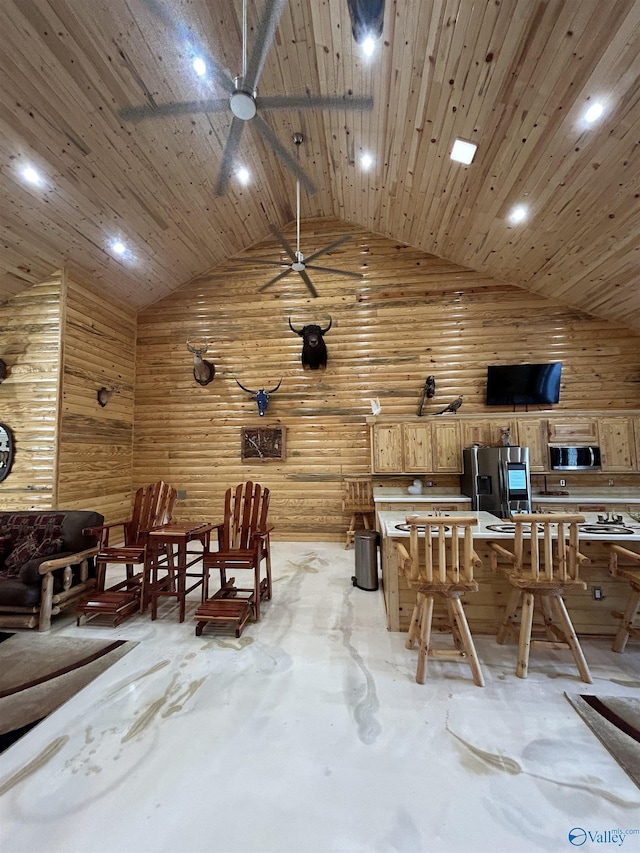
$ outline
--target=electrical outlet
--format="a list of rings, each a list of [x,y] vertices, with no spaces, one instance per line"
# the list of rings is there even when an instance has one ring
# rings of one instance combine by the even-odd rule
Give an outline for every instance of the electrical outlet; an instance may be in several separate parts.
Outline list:
[[[433,482],[432,480],[428,480],[426,484],[429,487],[433,487]]]
[[[614,485],[614,481],[613,479],[609,479],[608,481],[608,485],[609,487],[613,487]]]
[[[182,489],[178,489],[177,492],[177,500],[185,500],[187,496],[187,494],[186,490]]]
[[[592,589],[592,594],[593,600],[600,601],[604,599],[602,588],[595,585]]]
[[[561,487],[565,487],[566,485],[566,481],[565,479],[561,479],[559,480],[559,484]]]

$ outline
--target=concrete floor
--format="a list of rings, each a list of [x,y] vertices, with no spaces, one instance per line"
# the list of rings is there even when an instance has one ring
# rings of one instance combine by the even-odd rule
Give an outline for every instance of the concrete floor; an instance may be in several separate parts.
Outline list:
[[[265,606],[260,624],[249,623],[241,639],[209,628],[197,639],[193,619],[197,593],[190,600],[185,623],[179,625],[173,601],[162,604],[157,622],[142,614],[113,629],[93,623],[77,628],[72,617],[57,618],[53,630],[62,636],[137,640],[136,647],[2,755],[0,777],[0,849],[5,853],[112,851],[222,852],[275,851],[326,853],[332,851],[463,853],[571,850],[570,830],[581,827],[587,834],[583,850],[618,847],[606,830],[624,830],[624,849],[640,851],[640,791],[567,702],[564,693],[640,696],[640,647],[630,644],[624,656],[611,652],[609,641],[587,641],[583,646],[595,683],[581,683],[568,652],[532,652],[529,679],[515,678],[515,645],[498,646],[493,637],[475,637],[487,687],[475,687],[466,664],[430,662],[427,685],[415,684],[415,653],[404,649],[404,635],[386,632],[381,592],[366,592],[351,586],[355,554],[337,543],[274,543],[274,600]]]

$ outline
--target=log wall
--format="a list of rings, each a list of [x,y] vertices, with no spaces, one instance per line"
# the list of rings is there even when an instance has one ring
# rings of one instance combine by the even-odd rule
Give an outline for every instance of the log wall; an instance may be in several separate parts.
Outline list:
[[[69,277],[66,284],[63,325],[63,355],[62,396],[59,433],[58,484],[58,506],[68,509],[91,509],[102,513],[109,522],[128,518],[131,506],[131,487],[136,316],[134,312],[104,298],[87,285]],[[97,399],[97,391],[102,387],[122,386],[120,392],[113,394],[105,407],[101,407]]]
[[[90,287],[60,272],[41,285],[34,285],[0,307],[0,355],[8,364],[8,377],[0,387],[0,419],[14,432],[15,452],[12,471],[0,485],[0,509],[94,509],[111,521],[128,516],[131,504],[132,439],[133,435],[133,390],[136,314],[98,295]],[[113,396],[105,409],[98,404],[97,391],[101,386],[122,385],[122,393]]]
[[[338,221],[310,220],[302,224],[301,245],[308,255],[348,233],[353,240],[315,261],[324,266],[366,273],[361,281],[316,271],[308,271],[319,295],[312,299],[299,276],[293,272],[262,292],[258,290],[281,269],[251,262],[255,259],[282,257],[279,244],[271,238],[177,291],[138,315],[133,473],[134,486],[162,477],[187,493],[177,510],[178,517],[213,520],[219,517],[225,489],[245,479],[256,479],[272,489],[271,520],[280,539],[342,539],[347,521],[341,510],[341,476],[370,470],[366,416],[371,413],[370,398],[379,398],[384,415],[414,416],[426,375],[436,376],[436,396],[425,411],[435,411],[463,393],[465,412],[497,413],[484,405],[487,365],[495,363],[563,361],[563,382],[558,410],[640,408],[640,352],[638,336],[625,329]],[[287,428],[286,457],[282,462],[243,463],[240,458],[240,428],[257,425],[281,424]],[[330,315],[334,324],[325,337],[330,356],[326,371],[304,371],[300,363],[301,339],[290,331],[287,324],[325,323]],[[216,378],[203,388],[192,379],[193,361],[186,348],[187,337],[194,344],[210,341],[209,357],[217,366]],[[266,418],[259,420],[255,404],[234,379],[253,389],[283,385],[271,398]],[[285,235],[294,246],[296,234],[293,227]]]
[[[55,479],[60,361],[62,274],[56,273],[43,283],[31,287],[0,306],[0,356],[8,365],[8,376],[0,386],[0,421],[8,425],[13,433],[15,446],[13,466],[10,474],[0,485],[0,510],[48,509],[56,503]]]

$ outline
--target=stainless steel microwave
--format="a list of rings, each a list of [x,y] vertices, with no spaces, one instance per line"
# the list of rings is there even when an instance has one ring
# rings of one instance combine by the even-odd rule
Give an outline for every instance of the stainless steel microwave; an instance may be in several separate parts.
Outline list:
[[[549,446],[551,470],[586,470],[599,469],[601,465],[600,448],[594,445],[584,445],[580,446]]]

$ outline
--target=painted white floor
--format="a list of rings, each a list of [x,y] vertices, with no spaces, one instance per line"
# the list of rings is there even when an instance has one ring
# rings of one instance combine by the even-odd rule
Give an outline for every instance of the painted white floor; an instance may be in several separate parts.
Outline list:
[[[499,647],[491,637],[476,638],[487,687],[475,687],[466,664],[430,662],[427,685],[415,684],[415,653],[404,649],[404,635],[386,632],[381,592],[366,592],[351,586],[355,554],[339,544],[274,543],[274,599],[264,607],[261,623],[249,624],[240,640],[207,629],[199,639],[194,632],[195,597],[181,625],[173,602],[163,603],[158,621],[139,615],[115,629],[91,623],[79,629],[71,617],[58,618],[53,630],[63,635],[131,639],[140,644],[0,757],[0,848],[2,852],[169,851],[182,853],[272,851],[327,853],[333,851],[464,853],[572,850],[567,834],[577,826],[591,833],[640,829],[640,792],[568,703],[563,693],[640,696],[640,647],[630,645],[624,656],[611,652],[609,640],[583,643],[594,678],[593,686],[580,682],[568,653],[533,652],[528,680],[515,677],[515,646]],[[588,838],[582,850],[607,850],[621,845]],[[623,849],[640,851],[640,832],[624,836]]]

